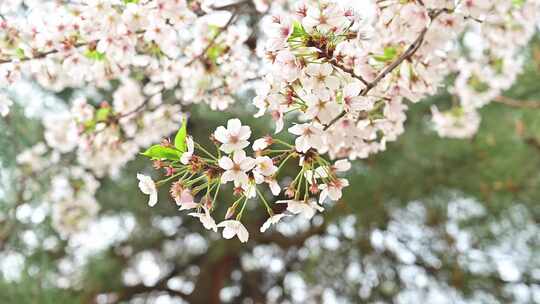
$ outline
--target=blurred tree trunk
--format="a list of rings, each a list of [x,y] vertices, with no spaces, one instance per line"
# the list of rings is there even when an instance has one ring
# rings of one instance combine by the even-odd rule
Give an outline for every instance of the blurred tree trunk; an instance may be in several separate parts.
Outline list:
[[[220,292],[225,285],[225,284],[230,277],[232,271],[239,262],[239,258],[238,254],[227,254],[215,259],[209,258],[202,263],[200,267],[200,272],[193,293],[189,295],[189,302],[195,304],[221,304],[220,296]]]

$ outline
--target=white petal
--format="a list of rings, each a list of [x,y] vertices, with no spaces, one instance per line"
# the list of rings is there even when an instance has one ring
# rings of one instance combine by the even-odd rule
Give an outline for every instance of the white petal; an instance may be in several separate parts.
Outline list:
[[[227,124],[227,130],[231,133],[238,134],[240,131],[242,125],[240,120],[238,119],[230,119]]]
[[[232,160],[228,157],[225,156],[219,159],[219,165],[222,169],[229,170],[233,168],[234,164]]]
[[[217,128],[214,133],[214,137],[217,138],[215,139],[222,143],[226,143],[229,141],[228,138],[228,133],[226,129],[222,126],[221,126]]]
[[[149,201],[148,204],[151,208],[152,207],[156,205],[158,200],[158,196],[157,192],[152,192],[150,195]]]

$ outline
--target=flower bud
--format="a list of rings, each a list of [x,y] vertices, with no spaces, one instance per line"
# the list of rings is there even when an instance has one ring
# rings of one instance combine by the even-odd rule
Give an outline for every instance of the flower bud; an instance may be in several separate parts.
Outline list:
[[[179,181],[177,181],[172,184],[169,192],[172,198],[178,203],[180,202],[180,198],[184,188],[181,182]]]
[[[165,168],[166,173],[164,174],[167,176],[171,176],[175,173],[175,169],[171,166],[169,166]]]
[[[206,195],[207,196],[204,196],[202,200],[202,204],[209,210],[211,210],[213,206],[213,200],[210,196]]]
[[[318,185],[314,183],[310,186],[309,191],[311,192],[309,193],[316,194],[320,191],[319,190]]]
[[[295,195],[296,190],[294,186],[295,185],[291,185],[288,187],[287,188],[285,192],[285,195],[289,198],[293,198]]]
[[[234,217],[236,210],[236,204],[228,208],[226,213],[225,217],[226,221],[228,219],[232,219],[230,218]]]
[[[156,170],[161,169],[164,165],[162,161],[160,160],[156,160],[153,162],[153,166]]]
[[[235,196],[239,196],[243,194],[244,193],[244,189],[241,187],[235,187],[233,193]]]

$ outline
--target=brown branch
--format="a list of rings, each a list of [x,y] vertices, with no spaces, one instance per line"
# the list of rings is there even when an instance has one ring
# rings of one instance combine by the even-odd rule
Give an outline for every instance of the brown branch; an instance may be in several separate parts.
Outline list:
[[[415,53],[416,53],[423,43],[426,34],[429,29],[429,26],[426,26],[420,33],[416,39],[406,50],[403,54],[402,54],[381,72],[377,76],[373,81],[367,84],[365,88],[361,91],[360,96],[366,96],[372,89],[378,85],[378,83],[394,70],[398,67],[406,60],[410,60]],[[348,113],[344,110],[329,123],[324,126],[324,130],[326,130],[336,123]],[[431,21],[435,20],[438,16],[444,12],[448,12],[448,10],[438,10],[433,12],[430,16]]]
[[[236,9],[243,5],[251,2],[251,0],[244,0],[234,3],[217,7],[212,5],[210,8],[214,10],[227,10]]]
[[[497,96],[493,101],[510,107],[519,108],[536,109],[540,109],[540,101],[528,101],[518,100],[511,98],[503,96]]]
[[[529,137],[525,139],[525,143],[532,147],[533,148],[540,152],[540,140],[538,138],[534,137]]]
[[[56,49],[42,52],[37,52],[34,56],[30,57],[0,59],[0,65],[9,63],[18,62],[23,62],[32,60],[41,59],[48,57],[48,56],[60,53],[63,50]],[[222,11],[226,10],[235,9],[235,10],[239,7],[245,4],[250,2],[250,0],[244,0],[239,2],[226,5],[218,7],[212,7],[213,10],[217,10]],[[95,44],[99,41],[91,41],[89,42],[80,42],[73,45],[72,47],[77,48],[82,47],[88,45]],[[201,56],[205,54],[211,46],[210,44],[205,51],[201,55]],[[215,41],[221,32],[213,38]],[[187,65],[193,64],[192,62]],[[140,32],[144,34],[144,31]],[[233,17],[232,19],[228,21],[232,21]],[[192,60],[194,61],[198,59]],[[228,25],[225,26],[228,27]]]
[[[354,78],[355,78],[361,81],[364,85],[368,86],[370,84],[361,76],[356,74],[353,69],[350,69],[339,63],[336,59],[333,59],[329,61],[329,62],[336,67],[349,74]]]
[[[60,53],[62,51],[58,49],[54,49],[44,52],[39,52],[34,55],[34,56],[30,57],[14,58],[4,59],[0,59],[0,65],[8,63],[18,62],[22,62],[39,59],[42,59],[54,54]],[[79,48],[93,43],[97,43],[96,41],[92,41],[90,42],[82,42],[76,43],[71,47],[75,48]]]
[[[205,48],[201,53],[193,58],[187,63],[186,62],[186,67],[191,66],[194,62],[199,60],[204,57],[209,50],[214,46],[217,40],[222,34],[224,32],[228,29],[233,22],[237,15],[237,14],[236,10],[234,12],[229,19],[225,25],[221,28],[220,28],[218,33],[214,35]]]

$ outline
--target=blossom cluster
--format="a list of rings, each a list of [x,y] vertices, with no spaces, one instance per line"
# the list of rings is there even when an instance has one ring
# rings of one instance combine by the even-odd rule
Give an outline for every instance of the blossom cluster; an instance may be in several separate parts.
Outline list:
[[[39,143],[24,152],[18,155],[16,161],[19,169],[23,176],[28,176],[47,177],[48,188],[44,196],[44,200],[52,203],[51,214],[52,222],[52,226],[59,232],[62,237],[68,237],[84,230],[87,226],[96,216],[100,209],[100,207],[95,197],[95,195],[101,183],[87,170],[78,166],[64,166],[59,152],[49,149],[45,143]],[[39,189],[40,185],[39,183],[44,181],[25,179],[25,186],[31,189]]]
[[[524,61],[522,50],[533,37],[540,13],[540,1],[474,1],[471,6],[465,6],[467,12],[474,18],[481,18],[478,22],[468,23],[467,30],[464,34],[463,42],[448,59],[450,71],[455,75],[455,82],[450,90],[459,102],[453,108],[441,115],[437,108],[433,108],[433,120],[435,129],[441,137],[462,138],[468,138],[473,136],[478,130],[480,123],[480,116],[476,111],[489,103],[512,86],[521,70]]]
[[[233,100],[230,94],[236,91],[248,80],[255,77],[256,66],[249,60],[250,52],[246,42],[251,33],[246,23],[232,24],[237,15],[214,6],[196,1],[175,0],[139,1],[105,0],[87,0],[83,1],[33,1],[27,4],[30,8],[22,15],[16,6],[7,10],[0,20],[0,89],[5,88],[25,77],[31,77],[46,89],[59,92],[66,88],[81,88],[90,83],[100,88],[109,88],[111,80],[129,78],[134,71],[150,80],[144,90],[172,90],[180,86],[184,89],[175,92],[186,104],[206,102],[215,109],[224,110]]]
[[[223,237],[229,239],[237,235],[241,242],[248,241],[249,233],[241,221],[247,206],[252,200],[259,199],[269,216],[268,220],[260,227],[260,231],[264,232],[285,217],[296,214],[310,220],[317,211],[324,211],[322,205],[326,200],[337,201],[342,197],[342,189],[349,185],[346,179],[338,177],[338,173],[349,171],[351,164],[346,160],[339,160],[332,164],[311,148],[303,149],[269,136],[255,140],[252,145],[253,156],[248,156],[245,150],[250,146],[251,129],[243,124],[237,119],[232,119],[227,122],[227,126],[221,126],[216,129],[212,136],[217,152],[212,153],[187,135],[186,121],[172,144],[168,139],[150,148],[143,154],[154,160],[154,167],[164,171],[166,178],[155,183],[148,175],[138,174],[139,189],[150,197],[148,203],[152,208],[158,201],[157,187],[171,182],[169,193],[181,210],[193,210],[189,215],[198,218],[206,229],[215,231],[223,226]],[[282,191],[278,178],[285,165],[296,158],[300,169],[293,181],[287,182],[284,191],[285,200],[276,201],[277,204],[286,204],[287,213],[276,213],[266,198],[263,186],[267,186],[273,196],[279,196]],[[221,187],[231,183],[235,198],[234,202],[225,205],[219,195]],[[213,215],[220,208],[226,208],[224,220],[217,225]]]
[[[405,98],[415,103],[428,95],[434,94],[446,74],[446,43],[457,38],[467,22],[463,6],[451,5],[452,1],[428,1],[424,4],[413,1],[380,1],[374,6],[370,21],[353,6],[345,6],[333,1],[308,1],[295,4],[295,10],[274,16],[266,33],[268,38],[264,48],[264,55],[271,66],[271,72],[258,88],[254,104],[260,109],[259,116],[268,111],[275,120],[277,133],[282,129],[285,115],[292,112],[300,113],[300,119],[307,122],[300,127],[288,129],[290,133],[300,136],[297,140],[304,148],[314,148],[333,157],[365,158],[372,154],[386,149],[386,143],[395,140],[404,130],[407,109]]]

